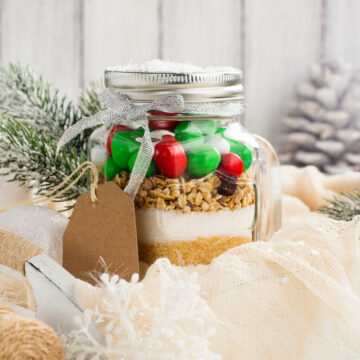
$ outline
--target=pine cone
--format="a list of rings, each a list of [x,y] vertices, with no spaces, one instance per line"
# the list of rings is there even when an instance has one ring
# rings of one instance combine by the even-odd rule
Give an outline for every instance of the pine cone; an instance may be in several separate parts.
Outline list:
[[[322,64],[313,64],[310,68],[310,79],[306,82],[299,84],[296,89],[296,96],[291,104],[289,114],[283,119],[282,150],[279,157],[283,163],[293,164],[298,166],[315,165],[321,170],[328,173],[339,173],[350,170],[360,171],[360,72],[353,70],[351,64],[339,60]]]

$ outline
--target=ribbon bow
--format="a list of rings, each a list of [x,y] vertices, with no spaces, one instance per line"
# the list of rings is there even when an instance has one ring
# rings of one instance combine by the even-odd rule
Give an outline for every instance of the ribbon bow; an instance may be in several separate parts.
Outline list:
[[[182,112],[184,105],[184,101],[181,95],[172,95],[161,98],[147,104],[139,105],[132,104],[125,96],[113,88],[109,87],[104,90],[100,96],[100,100],[106,105],[107,109],[87,118],[82,119],[66,130],[59,140],[57,145],[56,154],[60,151],[61,147],[65,145],[78,135],[84,130],[100,125],[106,125],[137,121],[139,126],[145,129],[141,144],[133,169],[129,182],[124,191],[133,199],[134,199],[148,169],[154,152],[154,148],[151,139],[150,132],[146,118],[146,113],[151,110],[159,110],[164,108],[169,112]]]

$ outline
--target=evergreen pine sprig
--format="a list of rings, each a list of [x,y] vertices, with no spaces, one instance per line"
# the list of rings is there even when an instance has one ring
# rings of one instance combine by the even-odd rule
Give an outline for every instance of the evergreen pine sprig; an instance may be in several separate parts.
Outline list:
[[[318,211],[336,220],[351,221],[356,215],[360,215],[360,188],[354,194],[350,193],[341,193],[340,196],[336,196],[332,199],[328,199],[327,201],[330,205],[325,205],[319,208]]]
[[[0,148],[0,166],[3,175],[13,175],[12,179],[28,185],[31,188],[39,189],[36,192],[41,195],[45,195],[59,184],[79,166],[82,162],[86,161],[86,157],[84,153],[78,155],[75,148],[64,149],[64,147],[56,157],[56,143],[45,133],[40,131],[33,125],[3,116],[0,122],[0,131],[1,135]],[[88,179],[83,176],[76,185],[63,194],[58,200],[61,201],[70,201],[87,192]]]
[[[37,193],[45,195],[59,184],[77,168],[80,164],[88,159],[88,141],[93,129],[86,130],[74,139],[56,156],[56,143],[65,130],[85,116],[90,116],[103,109],[98,96],[102,88],[101,83],[94,83],[81,94],[79,106],[69,101],[28,67],[22,67],[18,64],[10,64],[8,69],[0,68],[0,175],[10,175],[10,180],[19,181],[31,188],[35,188]],[[60,197],[58,201],[67,201],[75,199],[80,195],[87,192],[88,179],[84,177],[79,183]]]
[[[85,116],[89,116],[98,111],[100,102],[98,98],[99,90],[94,87],[87,89],[81,97],[82,100],[81,107],[75,105],[64,96],[60,94],[59,90],[54,89],[29,67],[23,67],[18,64],[10,64],[8,70],[0,66],[0,113],[21,121],[35,125],[41,131],[45,131],[51,139],[57,141],[66,129],[78,121]],[[74,139],[71,144],[78,151],[86,151],[89,137],[93,130],[85,130],[82,134]]]
[[[103,83],[99,81],[97,82],[93,81],[81,94],[80,99],[80,108],[82,112],[82,116],[88,117],[96,113],[105,109],[104,104],[100,101],[99,96],[100,91],[104,89]]]

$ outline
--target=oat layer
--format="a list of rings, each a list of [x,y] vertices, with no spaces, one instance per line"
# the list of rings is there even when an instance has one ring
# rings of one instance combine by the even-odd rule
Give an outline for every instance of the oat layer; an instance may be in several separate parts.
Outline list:
[[[142,209],[155,208],[159,210],[170,211],[175,211],[183,213],[198,212],[216,212],[223,209],[237,210],[253,204],[255,199],[254,190],[249,177],[245,172],[237,181],[233,194],[225,196],[219,193],[219,188],[222,182],[216,174],[210,174],[200,179],[192,179],[187,181],[182,177],[179,179],[171,179],[161,175],[156,175],[145,179],[141,185],[135,200],[136,207]],[[128,182],[129,176],[128,172],[122,171],[121,174],[116,176],[115,181],[123,190]]]

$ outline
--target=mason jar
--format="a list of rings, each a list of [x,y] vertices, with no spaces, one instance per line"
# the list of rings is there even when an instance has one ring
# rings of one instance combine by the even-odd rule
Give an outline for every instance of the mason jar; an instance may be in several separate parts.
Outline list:
[[[135,197],[136,221],[140,260],[150,264],[160,257],[167,257],[173,264],[180,265],[208,264],[215,258],[231,248],[257,240],[264,240],[280,227],[281,214],[279,164],[275,151],[267,141],[252,133],[243,126],[244,101],[241,71],[234,69],[181,73],[174,71],[138,71],[122,69],[110,69],[105,71],[105,86],[114,88],[134,104],[147,104],[168,95],[181,95],[184,100],[184,110],[176,113],[160,109],[148,111],[147,120],[154,149],[153,157]],[[139,151],[145,128],[119,121],[116,125],[98,128],[92,137],[92,160],[102,167],[102,171],[107,180],[115,181],[123,190],[127,185]],[[106,161],[102,154],[106,151]]]

